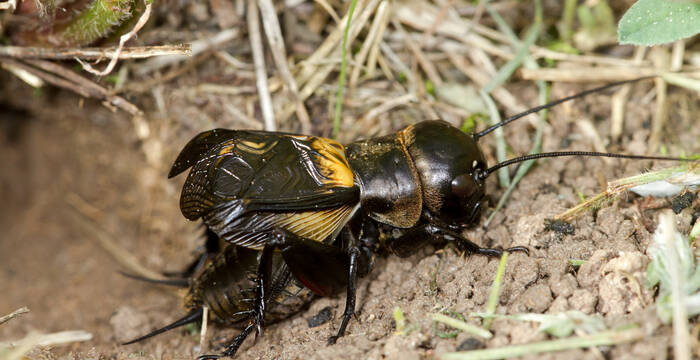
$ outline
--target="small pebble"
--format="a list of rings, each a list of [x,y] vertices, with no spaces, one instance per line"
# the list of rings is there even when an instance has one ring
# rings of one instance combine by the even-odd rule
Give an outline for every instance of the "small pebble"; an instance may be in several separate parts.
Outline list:
[[[457,351],[466,351],[475,350],[479,349],[484,348],[484,343],[478,339],[474,337],[472,337],[465,340],[457,347]]]
[[[547,230],[554,231],[561,234],[572,235],[575,233],[575,229],[573,225],[569,223],[562,220],[550,219],[545,219],[545,229]]]
[[[318,314],[311,317],[307,318],[307,323],[310,328],[316,327],[322,325],[326,323],[330,320],[332,315],[330,306],[328,306],[320,310]]]
[[[695,200],[696,194],[692,192],[686,192],[673,198],[672,203],[672,209],[675,214],[679,214],[682,210],[690,206],[693,202]]]

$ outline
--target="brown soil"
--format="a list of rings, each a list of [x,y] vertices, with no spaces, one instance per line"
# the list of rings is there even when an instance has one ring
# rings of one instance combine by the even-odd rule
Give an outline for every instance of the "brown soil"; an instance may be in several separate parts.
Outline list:
[[[96,239],[108,237],[134,255],[143,266],[155,271],[178,271],[191,261],[202,241],[200,224],[185,221],[177,205],[184,176],[168,181],[165,176],[179,149],[197,132],[216,127],[245,128],[221,110],[221,104],[233,98],[192,95],[186,89],[197,81],[195,76],[184,76],[152,92],[165,94],[167,112],[148,92],[130,98],[146,111],[149,134],[138,133],[130,117],[61,90],[45,89],[37,93],[5,71],[0,72],[0,178],[0,227],[3,233],[0,242],[0,316],[26,305],[31,311],[0,326],[0,341],[20,339],[31,331],[48,332],[82,329],[94,334],[91,341],[32,351],[30,358],[130,359],[193,358],[199,353],[199,335],[180,328],[135,345],[119,346],[123,342],[183,316],[182,299],[166,288],[130,280],[116,273],[122,268]],[[575,235],[564,235],[545,231],[544,221],[580,202],[579,194],[589,197],[601,191],[601,183],[640,172],[652,165],[648,162],[576,158],[543,160],[525,177],[488,228],[477,226],[466,234],[482,246],[528,246],[531,255],[517,253],[510,255],[497,313],[554,313],[573,310],[602,316],[610,327],[632,323],[641,324],[649,336],[641,342],[605,348],[567,351],[533,358],[610,358],[660,359],[669,355],[671,328],[656,320],[653,291],[642,286],[648,258],[646,253],[659,211],[632,194],[595,213],[586,214],[575,221]],[[335,346],[326,346],[326,339],[338,329],[346,295],[315,300],[308,309],[287,320],[267,327],[256,343],[251,335],[235,359],[422,359],[453,351],[472,340],[464,332],[453,338],[439,338],[428,314],[445,310],[465,314],[484,310],[499,259],[476,256],[461,257],[452,249],[426,249],[406,259],[391,257],[379,260],[370,276],[359,281],[358,316]],[[609,137],[610,94],[600,94],[554,109],[544,140],[544,150],[572,149],[593,150],[589,141],[579,132],[576,121],[589,118],[604,139]],[[671,114],[662,139],[670,154],[700,153],[700,129],[697,122],[700,105],[697,96],[671,87],[668,101]],[[634,86],[627,109],[629,115],[621,142],[607,146],[610,151],[645,154],[655,103],[642,100],[652,87],[649,82]],[[341,141],[398,129],[419,120],[418,103],[379,118],[367,134],[368,125],[346,121]],[[494,337],[482,344],[489,348],[548,339],[536,331],[536,324],[497,319],[492,326]],[[505,129],[514,155],[528,152],[534,130],[523,120]],[[325,94],[307,101],[317,135],[329,135]],[[250,81],[223,76],[214,59],[199,65],[197,76],[224,81]],[[212,351],[236,334],[236,330],[213,326],[209,331],[207,345]],[[392,311],[399,306],[413,331],[406,335],[395,334]],[[534,106],[534,86],[529,82],[510,87],[515,96]],[[328,306],[332,307],[332,321],[310,329],[306,320]],[[694,213],[700,209],[697,202],[677,217],[681,232],[687,233]],[[585,87],[554,84],[552,98],[566,96]],[[488,183],[494,205],[502,192],[493,176]],[[483,146],[493,164],[493,138],[488,136]],[[569,259],[587,260],[580,268],[571,267]],[[296,124],[282,124],[283,130],[299,128]],[[659,206],[671,207],[665,199]]]
[[[160,287],[129,280],[115,273],[120,267],[94,239],[99,236],[76,213],[88,214],[87,220],[133,254],[147,267],[157,270],[181,270],[200,242],[198,226],[180,217],[177,198],[182,179],[165,180],[166,169],[189,134],[162,142],[163,156],[153,165],[145,158],[128,119],[87,101],[81,109],[73,95],[55,90],[35,97],[24,85],[2,73],[15,98],[13,111],[4,108],[0,181],[2,192],[0,257],[3,295],[0,299],[0,314],[28,305],[32,312],[0,326],[1,339],[18,339],[33,330],[48,332],[80,328],[95,334],[92,341],[33,352],[31,357],[128,358],[190,358],[198,353],[198,336],[179,329],[133,346],[119,346],[120,342],[172,321],[183,314],[180,299]],[[655,211],[640,211],[640,200],[633,195],[576,221],[575,235],[561,235],[544,231],[544,220],[578,203],[577,192],[589,197],[600,190],[598,178],[608,180],[637,173],[648,164],[615,161],[608,165],[601,159],[544,160],[522,182],[503,211],[487,229],[478,227],[467,234],[484,246],[529,246],[531,255],[511,254],[497,312],[510,314],[527,312],[551,313],[574,309],[603,316],[609,325],[637,322],[649,330],[650,338],[636,344],[613,347],[602,351],[613,357],[663,358],[669,350],[670,327],[660,325],[654,313],[653,292],[642,287],[647,257],[645,253],[655,221]],[[450,248],[438,251],[429,249],[404,260],[394,257],[380,260],[370,277],[360,280],[357,320],[350,322],[349,333],[334,346],[325,346],[326,338],[337,329],[344,304],[344,295],[316,300],[309,309],[286,321],[268,327],[257,343],[248,339],[236,359],[419,359],[453,351],[470,336],[463,334],[451,339],[441,339],[434,331],[428,314],[445,309],[463,314],[483,310],[499,260],[480,256],[461,257]],[[574,134],[572,120],[584,115],[577,111],[607,103],[607,96],[601,95],[553,112],[552,129],[545,139],[545,150],[557,149],[565,133],[573,143],[570,148],[589,148]],[[494,322],[494,338],[484,343],[487,348],[546,339],[533,324],[502,320]],[[699,152],[700,130],[686,119],[673,117],[666,131],[671,151]],[[396,335],[392,323],[392,309],[400,306],[413,330],[408,336]],[[620,149],[627,149],[649,132],[637,122],[630,123]],[[324,325],[309,329],[306,319],[330,305],[334,319]],[[577,350],[542,357],[567,358],[595,358],[597,351]],[[214,346],[235,334],[234,330],[215,327],[209,334]],[[515,144],[526,143],[526,126],[516,125],[507,131]],[[688,228],[693,208],[678,217],[682,230]],[[568,259],[583,259],[587,262],[577,270],[569,266]],[[573,88],[556,85],[554,94],[566,94]],[[493,180],[489,185],[493,196],[501,193]],[[597,122],[599,131],[606,132],[607,120]]]

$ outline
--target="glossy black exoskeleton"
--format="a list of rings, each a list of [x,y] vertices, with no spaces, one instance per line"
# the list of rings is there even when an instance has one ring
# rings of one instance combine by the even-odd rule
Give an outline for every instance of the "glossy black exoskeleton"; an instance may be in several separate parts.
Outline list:
[[[222,354],[231,357],[254,328],[260,331],[274,302],[276,281],[273,273],[282,269],[313,293],[323,296],[347,290],[346,306],[338,333],[328,341],[332,343],[343,334],[355,310],[356,278],[369,272],[374,254],[383,250],[401,256],[409,256],[427,244],[443,245],[451,242],[461,251],[499,257],[503,250],[480,247],[461,234],[466,227],[477,222],[485,200],[485,179],[496,169],[522,161],[536,158],[562,156],[600,156],[653,159],[670,159],[575,151],[539,154],[512,159],[488,168],[477,139],[496,128],[525,115],[617,84],[612,84],[576,95],[533,109],[476,134],[467,134],[443,121],[423,121],[390,135],[353,142],[344,147],[335,141],[321,137],[257,131],[242,131],[219,129],[203,132],[192,139],[181,152],[168,175],[173,177],[192,167],[183,188],[180,204],[183,215],[190,220],[202,219],[209,228],[228,244],[223,256],[233,247],[236,253],[246,253],[251,265],[256,265],[255,280],[245,289],[254,289],[254,294],[231,300],[234,291],[219,283],[214,285],[203,278],[196,281],[191,291],[203,303],[216,307],[212,296],[232,306],[215,313],[220,317],[237,315],[242,299],[253,300],[232,322],[247,322],[243,329]],[[213,274],[225,269],[233,271],[231,285],[244,270],[238,270],[235,259],[212,267]],[[507,251],[528,251],[522,247],[512,247]],[[225,279],[223,275],[210,275],[214,278]],[[219,355],[205,355],[204,358],[215,358]]]

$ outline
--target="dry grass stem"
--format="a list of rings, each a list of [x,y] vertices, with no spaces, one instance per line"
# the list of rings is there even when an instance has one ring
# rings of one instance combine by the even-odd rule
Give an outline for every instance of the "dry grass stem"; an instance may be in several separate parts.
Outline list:
[[[199,347],[200,345],[200,354],[204,354],[206,349],[207,342],[206,341],[207,328],[208,322],[208,317],[209,309],[206,305],[202,305],[202,318],[200,336]]]
[[[393,65],[395,72],[403,74],[406,78],[407,82],[412,86],[417,81],[412,71],[405,65],[401,59],[391,48],[387,43],[380,43],[380,48],[382,52],[390,63],[386,65],[390,68],[389,64]]]
[[[616,142],[621,136],[624,124],[624,120],[625,108],[631,88],[631,84],[625,84],[617,91],[616,91],[612,97],[611,104],[611,138]],[[637,67],[641,66],[644,57],[646,53],[646,47],[636,47],[633,59]]]
[[[381,56],[381,50],[380,45],[384,37],[391,13],[391,2],[384,2],[385,7],[380,7],[377,12],[377,16],[381,18],[379,28],[376,35],[372,40],[372,43],[365,68],[366,73],[366,77],[371,78],[373,76],[378,62],[382,70],[387,79],[393,80],[393,76],[386,65]]]
[[[210,93],[232,95],[252,94],[256,93],[256,88],[253,86],[231,86],[216,84],[208,83],[204,83],[196,86],[194,90],[197,92]]]
[[[479,67],[468,65],[462,56],[448,52],[447,54],[449,59],[455,66],[458,69],[480,87],[482,87],[488,83],[490,79],[489,75],[487,74]],[[513,95],[508,90],[503,87],[498,87],[491,92],[491,96],[499,103],[507,109],[510,113],[515,114],[523,112],[528,109]],[[532,126],[536,126],[539,116],[536,114],[532,114],[527,117],[529,122]]]
[[[622,134],[624,124],[625,108],[627,104],[631,87],[632,86],[628,84],[623,86],[611,96],[611,138],[616,142]]]
[[[32,65],[51,73],[59,75],[83,89],[89,91],[89,97],[95,98],[103,101],[106,106],[113,106],[121,109],[135,116],[141,116],[143,113],[139,108],[122,97],[111,94],[111,92],[91,80],[86,78],[67,68],[50,61],[42,60],[26,60],[26,62]]]
[[[254,63],[256,76],[256,82],[261,110],[264,123],[264,129],[267,131],[276,131],[277,127],[275,123],[274,111],[272,107],[272,102],[267,81],[267,72],[265,66],[264,52],[262,44],[262,38],[260,32],[259,16],[258,7],[256,1],[249,1],[246,14],[247,18],[249,37]]]
[[[651,132],[649,136],[647,153],[650,154],[656,151],[659,146],[661,139],[662,130],[667,118],[667,92],[668,84],[663,78],[658,77],[654,79],[656,94],[656,105],[654,115],[652,119]],[[666,48],[654,47],[650,53],[650,57],[657,70],[663,71],[670,68],[671,56]]]
[[[274,62],[281,78],[291,92],[293,97],[292,102],[296,103],[296,112],[301,124],[301,129],[303,133],[311,133],[311,122],[307,111],[302,101],[299,100],[299,95],[298,86],[288,67],[286,51],[280,26],[274,6],[271,0],[258,0],[263,24]]]
[[[317,3],[331,16],[336,24],[337,25],[341,24],[342,22],[338,15],[331,5],[325,0],[313,0]]]
[[[608,152],[599,133],[593,124],[589,119],[582,119],[576,122],[577,126],[586,138],[590,139],[593,145],[594,151],[604,153]],[[610,167],[613,163],[613,159],[605,157],[601,159]]]
[[[506,60],[512,59],[514,54],[491,44],[483,36],[503,44],[510,44],[511,40],[504,34],[498,31],[479,24],[475,21],[471,21],[454,17],[449,17],[437,25],[434,31],[462,42],[471,47],[479,48],[492,55],[498,56]],[[436,23],[440,10],[436,7],[427,3],[410,2],[401,4],[395,12],[395,17],[401,22],[420,30],[431,31],[432,25]],[[636,67],[635,63],[631,60],[602,56],[569,54],[555,51],[533,45],[530,49],[530,56],[534,59],[544,58],[561,61],[567,61],[626,67]],[[468,34],[471,29],[476,34]],[[648,61],[642,64],[649,65]]]
[[[317,54],[324,52],[327,56],[329,51],[333,51],[327,57],[340,60],[341,44],[338,40],[332,45],[336,47],[333,48],[327,44],[334,38],[334,34],[338,33],[337,40],[341,38],[343,33],[344,27],[339,27],[328,36],[324,42],[314,54],[309,57],[312,62],[301,62],[301,71],[297,77],[298,84],[304,84],[299,94],[301,101],[305,101],[310,96],[323,84],[330,73],[340,62],[336,60],[330,64],[317,66],[312,63],[315,61],[320,61],[322,57]],[[368,2],[358,0],[357,9],[363,10],[354,17],[349,30],[348,39],[348,44],[352,44],[354,40],[367,23],[381,0],[368,0]],[[281,115],[278,119],[281,122],[285,122],[289,117],[296,110],[294,106],[287,106]],[[342,20],[342,24],[347,24],[347,13]],[[365,3],[365,7],[360,6]]]
[[[191,43],[191,56],[197,56],[211,49],[216,49],[222,47],[225,43],[229,42],[238,37],[240,31],[237,28],[225,29],[213,36],[209,36]],[[180,55],[170,55],[152,58],[140,64],[133,72],[138,76],[143,76],[168,66],[176,64],[190,59],[190,56]]]
[[[374,108],[368,111],[362,118],[363,124],[370,124],[372,120],[381,114],[385,113],[399,106],[405,105],[412,102],[415,102],[419,99],[413,94],[409,93],[386,101]]]
[[[254,70],[254,65],[246,63],[238,59],[225,51],[218,51],[213,54],[217,57],[222,60],[232,67],[237,69],[248,70]]]
[[[611,57],[591,55],[580,55],[564,53],[534,46],[529,49],[533,52],[529,55],[534,59],[548,59],[560,61],[575,62],[602,65],[606,65],[618,67],[630,67],[635,68],[641,65],[648,66],[652,63],[648,61],[641,61],[638,63],[634,60],[624,59]]]
[[[432,83],[437,86],[441,86],[443,82],[438,73],[434,65],[425,55],[418,44],[413,38],[412,36],[408,36],[399,22],[392,18],[392,23],[399,33],[400,34],[404,34],[404,42],[405,44],[414,56],[420,66]]]
[[[79,75],[71,70],[55,63],[43,60],[25,60],[26,63],[17,61],[10,59],[0,59],[0,62],[25,71],[53,85],[67,89],[84,97],[102,100],[104,105],[111,109],[119,108],[135,116],[142,114],[142,111],[137,107],[123,98],[118,96],[112,95],[106,89],[90,80]]]
[[[467,32],[471,23],[463,19],[447,19],[440,23],[435,30],[436,33],[452,38],[465,44],[473,48],[478,48],[490,54],[509,60],[514,56],[508,49],[497,46],[474,32]],[[437,18],[438,13],[438,9],[425,3],[410,2],[397,4],[394,11],[394,19],[411,27],[423,31],[428,31]],[[479,26],[473,26],[472,29],[476,30]]]
[[[41,71],[18,61],[7,59],[0,59],[0,63],[2,63],[4,68],[8,66],[15,69],[18,69],[31,75],[41,80],[38,82],[34,80],[26,80],[24,81],[31,85],[35,84],[41,86],[46,82],[55,86],[69,90],[83,97],[90,97],[90,93],[85,89],[73,83],[62,78],[46,72]],[[20,78],[24,80],[24,77]]]
[[[656,91],[656,105],[653,119],[652,120],[651,133],[648,142],[649,145],[647,151],[648,154],[654,153],[658,147],[660,143],[663,126],[666,121],[667,115],[667,82],[660,78],[654,79]]]
[[[252,129],[259,130],[263,130],[263,124],[255,118],[249,116],[242,112],[237,108],[233,105],[229,103],[225,103],[224,108],[234,119],[248,126]]]
[[[326,37],[322,44],[315,50],[313,54],[303,61],[299,63],[300,71],[297,76],[297,81],[299,85],[303,85],[311,79],[317,71],[317,65],[319,61],[322,61],[330,57],[340,58],[340,40],[342,39],[347,21],[348,14],[345,14],[341,20],[339,25],[329,34]],[[348,40],[351,43],[354,38],[352,28],[356,28],[360,24],[364,25],[366,21],[362,22],[361,18],[365,17],[374,12],[374,8],[377,6],[378,0],[358,0],[357,5],[357,9],[365,10],[358,17],[357,15],[351,25],[351,29]],[[331,52],[337,52],[337,55],[332,55]],[[368,14],[364,16],[362,14]]]
[[[675,72],[681,70],[683,63],[684,56],[685,50],[685,40],[678,40],[673,44],[670,63],[670,70]]]
[[[18,309],[7,315],[1,316],[0,317],[0,325],[16,317],[25,313],[28,313],[30,310],[25,306]]]
[[[422,37],[421,46],[426,39],[432,38],[438,25],[445,20],[449,9],[454,4],[455,0],[448,0],[447,2],[441,1],[437,2],[439,6],[439,9],[436,15],[432,24],[423,32]],[[468,24],[471,25],[471,22]],[[464,32],[468,32],[468,30]]]
[[[104,76],[110,73],[114,69],[124,46],[126,42],[135,37],[137,33],[146,23],[150,17],[152,5],[152,1],[144,0],[146,6],[143,13],[134,26],[132,30],[121,36],[117,49],[111,58],[111,60],[105,69],[101,71],[96,70],[90,65],[77,58],[76,59],[83,67],[84,70],[98,76]]]
[[[522,68],[519,72],[522,78],[526,80],[541,80],[559,82],[578,82],[582,83],[597,82],[612,82],[624,80],[629,80],[641,77],[652,76],[660,74],[662,70],[645,67],[628,67],[624,68],[612,67],[578,67],[574,69],[551,68],[531,69]]]
[[[353,89],[356,85],[359,78],[360,72],[363,68],[362,64],[364,63],[371,50],[374,50],[374,59],[371,59],[373,67],[375,64],[380,42],[387,25],[390,3],[387,1],[382,1],[378,7],[368,34],[364,41],[360,50],[355,57],[355,65],[353,68],[349,81],[349,87]],[[368,66],[364,69],[369,72],[370,61],[368,61]]]
[[[0,57],[42,59],[67,60],[77,58],[85,60],[101,60],[107,58],[130,59],[135,59],[169,55],[190,55],[192,47],[188,44],[179,44],[177,45],[145,46],[123,47],[120,52],[118,47],[94,48],[54,48],[34,47],[12,46],[0,46]]]
[[[45,334],[30,333],[29,335],[24,338],[17,341],[9,342],[0,342],[0,348],[7,347],[22,347],[25,345],[30,344],[30,348],[36,346],[52,346],[68,344],[75,342],[87,341],[92,340],[93,336],[91,333],[81,330],[69,330],[67,331],[62,331],[53,333]]]
[[[119,93],[132,92],[141,93],[150,91],[155,86],[165,83],[174,79],[193,69],[210,57],[212,53],[204,53],[192,58],[186,58],[188,61],[183,65],[172,69],[160,77],[140,82],[134,81],[128,83],[118,90]],[[156,58],[153,60],[160,59],[161,58]]]
[[[0,59],[0,68],[4,69],[11,73],[32,87],[37,88],[41,87],[45,85],[45,81],[43,80],[32,72],[24,69],[24,68],[16,66],[12,64],[17,64],[17,62],[4,62]]]

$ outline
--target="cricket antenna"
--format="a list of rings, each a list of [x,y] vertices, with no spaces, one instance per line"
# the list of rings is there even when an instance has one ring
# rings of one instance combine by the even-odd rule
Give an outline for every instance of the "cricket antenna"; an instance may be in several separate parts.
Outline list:
[[[182,318],[164,327],[155,330],[145,335],[124,343],[121,345],[127,345],[142,341],[149,338],[162,333],[187,324],[195,322],[202,317],[203,312],[203,308],[198,308],[193,310],[188,314]]]
[[[518,119],[541,110],[550,108],[557,105],[568,101],[586,96],[590,94],[598,92],[621,85],[631,83],[637,82],[642,80],[654,78],[656,76],[647,76],[634,79],[615,82],[607,84],[606,85],[591,89],[566,97],[535,107],[518,114],[512,116],[498,123],[493,125],[478,133],[474,134],[474,139],[477,140],[487,134],[488,134],[496,129],[512,122]]]
[[[684,158],[654,156],[628,155],[622,154],[580,151],[566,151],[564,152],[552,152],[527,155],[507,160],[499,163],[489,168],[478,174],[478,178],[485,179],[491,174],[497,170],[503,167],[529,160],[544,158],[576,156],[603,157],[643,160],[679,161],[691,162],[695,160]]]

